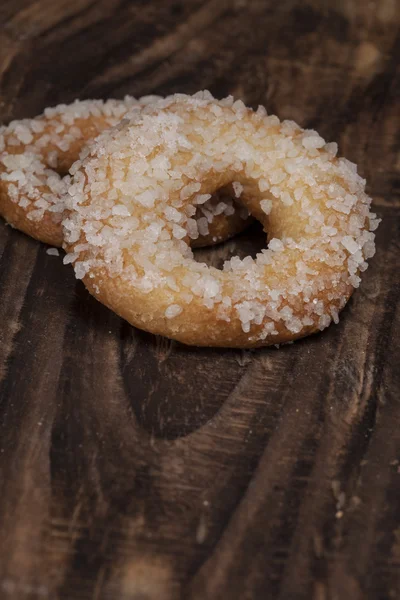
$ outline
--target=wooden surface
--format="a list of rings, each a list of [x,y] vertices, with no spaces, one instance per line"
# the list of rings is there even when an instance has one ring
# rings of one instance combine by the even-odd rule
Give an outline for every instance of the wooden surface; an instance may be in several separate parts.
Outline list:
[[[400,346],[399,283],[399,179],[400,9],[398,0],[151,0],[3,0],[0,5],[0,121],[34,115],[46,106],[76,98],[191,92],[207,87],[218,97],[232,93],[251,105],[266,104],[270,111],[317,129],[329,140],[338,140],[341,152],[359,165],[383,222],[378,232],[378,252],[340,322],[322,334],[282,348],[248,352],[189,348],[136,331],[90,297],[59,258],[46,255],[46,248],[0,222],[0,599],[125,600],[269,600],[387,600],[400,598],[400,414],[399,381]],[[256,229],[219,249],[199,254],[215,264],[228,254],[252,252],[260,241]]]

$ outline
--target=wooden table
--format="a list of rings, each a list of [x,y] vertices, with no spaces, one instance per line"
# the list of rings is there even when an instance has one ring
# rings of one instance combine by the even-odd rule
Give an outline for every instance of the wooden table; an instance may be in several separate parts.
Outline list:
[[[327,139],[339,141],[341,153],[358,163],[383,222],[378,231],[378,252],[337,327],[289,346],[253,351],[193,349],[137,331],[90,297],[60,259],[46,254],[46,247],[0,223],[0,599],[127,600],[246,600],[250,599],[385,600],[400,598],[400,405],[399,390],[400,336],[398,255],[400,218],[399,181],[400,8],[398,0],[151,0],[3,0],[0,7],[0,121],[36,115],[46,106],[81,98],[189,92],[208,87],[217,97],[231,93],[254,106],[261,103],[280,116],[319,130]],[[248,254],[261,242],[258,233],[252,230],[220,249],[203,251],[200,256],[214,264],[232,253]]]

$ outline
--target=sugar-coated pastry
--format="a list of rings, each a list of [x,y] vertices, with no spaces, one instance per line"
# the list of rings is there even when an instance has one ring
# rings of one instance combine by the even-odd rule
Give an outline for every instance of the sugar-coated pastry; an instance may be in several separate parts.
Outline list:
[[[134,112],[160,98],[156,96],[147,96],[137,100],[127,95],[124,100],[78,100],[68,105],[63,104],[45,110],[43,114],[35,118],[13,121],[6,127],[0,128],[0,215],[16,228],[39,240],[55,246],[62,246],[61,220],[64,207],[63,200],[69,181],[68,170],[79,157],[85,146],[104,130],[116,125],[130,112]],[[214,196],[199,208],[196,217],[199,221],[199,236],[192,241],[192,245],[198,247],[214,244],[226,240],[245,228],[248,223],[246,209],[237,205],[232,198]]]
[[[339,313],[360,283],[360,276],[375,251],[373,231],[380,222],[370,210],[370,200],[365,193],[365,183],[352,163],[336,156],[337,144],[327,143],[314,131],[303,130],[293,122],[268,116],[264,108],[254,111],[230,97],[218,102],[206,91],[193,96],[177,95],[149,104],[118,127],[99,136],[86,158],[75,163],[66,203],[68,208],[63,223],[67,251],[65,263],[73,263],[76,275],[96,298],[137,327],[193,345],[236,347],[253,347],[286,342],[324,329],[333,321],[337,322]],[[199,223],[193,218],[198,207],[218,189],[231,184],[244,205],[262,224],[267,234],[268,247],[253,258],[232,258],[219,270],[193,260],[190,241],[198,235]]]

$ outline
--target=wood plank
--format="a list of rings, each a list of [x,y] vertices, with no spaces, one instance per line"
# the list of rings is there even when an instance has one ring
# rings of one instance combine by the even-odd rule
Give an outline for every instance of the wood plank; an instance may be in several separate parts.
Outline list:
[[[0,5],[0,121],[34,115],[46,106],[79,97],[195,91],[207,87],[219,97],[232,92],[250,104],[266,103],[270,111],[318,129],[328,139],[338,139],[342,152],[359,163],[383,222],[378,231],[378,252],[337,327],[289,346],[252,351],[189,348],[133,329],[89,296],[60,258],[46,255],[46,248],[0,222],[0,596],[7,600],[34,599],[86,600],[243,599],[389,600],[400,595],[400,454],[398,262],[400,217],[399,204],[399,17],[395,0],[383,0],[379,3],[287,0],[177,1],[112,0],[65,2],[14,0]],[[196,258],[218,266],[229,256],[255,253],[264,242],[256,226],[221,247],[198,251]]]

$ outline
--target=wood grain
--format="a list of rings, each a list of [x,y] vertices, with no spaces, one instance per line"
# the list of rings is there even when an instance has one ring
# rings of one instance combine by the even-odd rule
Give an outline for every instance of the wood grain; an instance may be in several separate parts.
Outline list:
[[[399,392],[400,334],[398,257],[400,220],[399,173],[400,14],[397,0],[281,0],[152,0],[59,0],[4,0],[0,6],[0,121],[36,115],[46,106],[76,98],[191,92],[207,87],[217,96],[233,93],[251,105],[266,104],[270,111],[317,129],[329,140],[338,140],[342,153],[358,163],[383,222],[378,231],[378,253],[338,324],[322,334],[284,347],[251,351],[194,349],[135,330],[90,297],[59,258],[46,255],[46,248],[0,222],[0,598],[7,600],[173,600],[177,599],[386,600],[400,598],[400,415]],[[253,254],[263,242],[255,226],[220,248],[197,251],[197,259],[218,266],[227,256]]]

